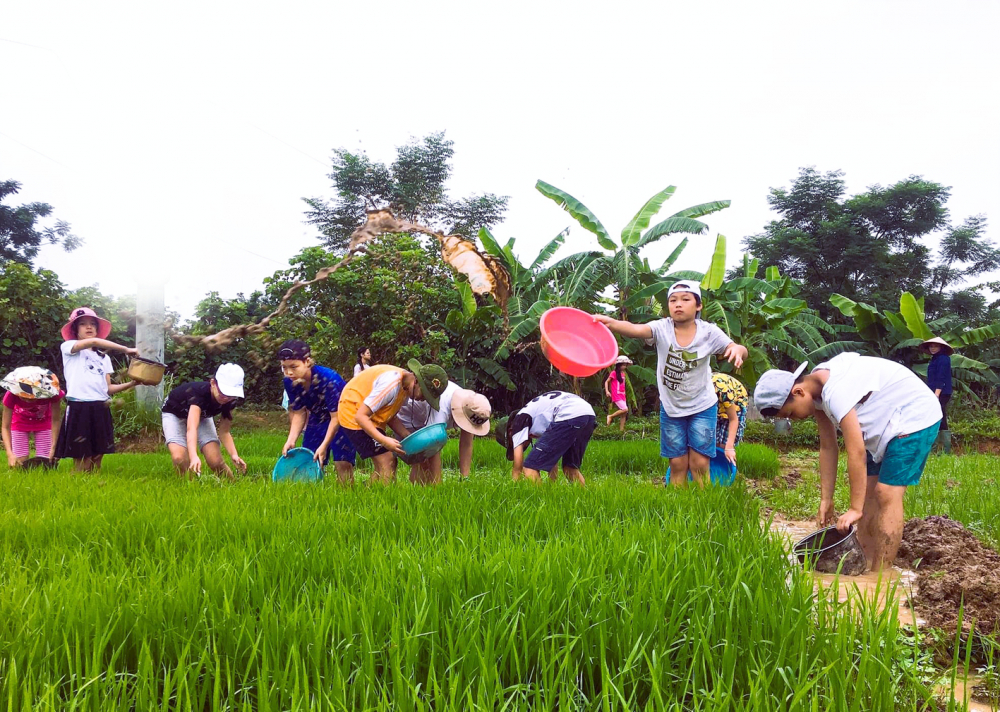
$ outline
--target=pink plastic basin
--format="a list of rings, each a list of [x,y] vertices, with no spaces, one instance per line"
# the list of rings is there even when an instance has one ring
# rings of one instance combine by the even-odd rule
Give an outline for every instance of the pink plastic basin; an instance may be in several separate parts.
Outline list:
[[[586,377],[594,374],[614,363],[618,356],[618,346],[614,336],[605,325],[594,321],[592,315],[580,310],[568,307],[557,307],[544,312],[540,319],[541,347],[545,356],[554,367],[570,376]]]

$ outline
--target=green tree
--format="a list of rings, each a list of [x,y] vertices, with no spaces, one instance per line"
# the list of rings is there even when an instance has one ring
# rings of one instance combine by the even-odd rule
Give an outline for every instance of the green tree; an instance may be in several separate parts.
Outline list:
[[[448,197],[446,184],[451,175],[454,144],[440,131],[397,148],[397,158],[389,166],[371,160],[364,152],[353,153],[343,148],[334,150],[332,171],[329,175],[336,194],[330,202],[320,198],[303,198],[309,208],[306,212],[307,223],[318,227],[324,245],[335,253],[342,253],[346,248],[352,232],[365,222],[365,211],[388,206],[397,217],[422,224],[449,234],[475,235],[480,227],[491,227],[503,220],[509,197],[487,193],[456,199]]]
[[[768,224],[762,233],[744,239],[746,250],[764,266],[776,266],[785,274],[801,282],[802,298],[824,318],[831,316],[830,293],[837,293],[855,300],[863,299],[873,303],[896,303],[904,290],[920,295],[928,291],[932,277],[931,250],[921,242],[922,238],[946,227],[948,220],[947,204],[949,188],[914,175],[887,188],[877,185],[856,196],[847,197],[842,171],[821,174],[813,168],[802,168],[790,188],[772,188],[767,202],[781,217]]]
[[[35,365],[48,368],[62,376],[62,360],[59,348],[62,340],[59,332],[71,308],[67,303],[65,288],[55,273],[47,270],[34,271],[28,266],[15,260],[0,264],[0,372],[1,377],[18,366]]]
[[[50,204],[38,202],[27,203],[16,207],[4,205],[3,201],[19,192],[22,185],[15,181],[0,181],[0,264],[13,261],[29,264],[34,260],[42,244],[60,244],[67,252],[76,249],[83,241],[72,233],[70,224],[63,220],[58,220],[50,225],[43,225],[41,219],[51,217],[53,209]]]

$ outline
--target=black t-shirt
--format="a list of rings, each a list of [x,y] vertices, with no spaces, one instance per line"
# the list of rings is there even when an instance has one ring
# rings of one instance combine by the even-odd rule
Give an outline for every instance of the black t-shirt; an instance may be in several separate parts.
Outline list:
[[[221,414],[223,419],[232,420],[232,409],[239,401],[234,401],[223,405],[218,403],[211,395],[211,382],[190,382],[172,389],[163,406],[162,411],[174,415],[183,420],[187,420],[190,407],[196,404],[201,410],[201,418],[212,417]]]

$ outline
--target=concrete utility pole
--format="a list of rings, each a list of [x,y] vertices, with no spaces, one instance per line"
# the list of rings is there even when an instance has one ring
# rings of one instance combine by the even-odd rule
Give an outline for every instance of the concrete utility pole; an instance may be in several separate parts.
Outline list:
[[[141,357],[160,362],[164,361],[165,317],[164,281],[153,279],[139,281],[136,304],[136,347]],[[142,410],[159,411],[163,401],[163,382],[156,386],[137,386],[136,391],[137,402]]]

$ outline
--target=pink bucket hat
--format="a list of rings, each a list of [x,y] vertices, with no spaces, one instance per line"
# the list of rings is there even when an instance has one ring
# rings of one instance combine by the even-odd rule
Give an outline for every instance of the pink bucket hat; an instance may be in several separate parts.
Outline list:
[[[91,317],[97,320],[98,324],[98,338],[105,339],[110,333],[112,329],[111,323],[107,320],[100,317],[91,309],[86,307],[80,307],[72,311],[68,322],[62,327],[61,332],[64,341],[76,340],[75,328],[74,325],[77,320],[84,317]]]

